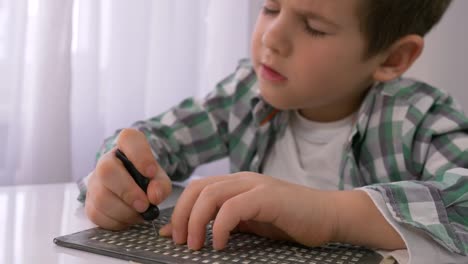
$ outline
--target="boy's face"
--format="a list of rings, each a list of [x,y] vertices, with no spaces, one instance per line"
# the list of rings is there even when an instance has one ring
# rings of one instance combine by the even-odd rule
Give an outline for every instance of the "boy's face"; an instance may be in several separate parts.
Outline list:
[[[373,84],[372,75],[378,65],[378,60],[374,58],[364,60],[366,42],[359,28],[359,21],[357,17],[359,0],[265,0],[264,8],[259,16],[253,36],[252,51],[252,58],[259,81],[261,94],[267,102],[280,109],[299,109],[302,115],[312,120],[325,122],[337,120],[346,117],[357,110],[367,89]]]

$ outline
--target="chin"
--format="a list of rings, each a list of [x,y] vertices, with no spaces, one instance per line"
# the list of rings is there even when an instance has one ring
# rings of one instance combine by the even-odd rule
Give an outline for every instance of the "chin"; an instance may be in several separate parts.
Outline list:
[[[294,108],[284,100],[284,96],[281,96],[277,95],[273,96],[266,94],[260,89],[260,94],[265,101],[270,105],[279,110],[289,110]]]

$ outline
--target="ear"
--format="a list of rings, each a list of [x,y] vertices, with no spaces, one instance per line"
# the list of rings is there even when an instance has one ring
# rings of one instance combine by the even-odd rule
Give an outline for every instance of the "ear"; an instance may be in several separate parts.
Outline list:
[[[417,35],[409,35],[402,38],[395,43],[383,54],[382,61],[373,74],[374,80],[381,82],[387,82],[399,77],[406,72],[420,55],[422,53],[424,46],[424,40],[421,36]]]

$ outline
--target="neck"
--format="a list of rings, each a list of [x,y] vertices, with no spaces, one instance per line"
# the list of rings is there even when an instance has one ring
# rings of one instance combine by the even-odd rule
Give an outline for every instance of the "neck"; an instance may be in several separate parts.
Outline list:
[[[338,102],[328,105],[310,108],[303,108],[298,110],[299,114],[303,117],[311,121],[319,122],[324,123],[332,122],[341,120],[349,116],[358,111],[360,107],[368,92],[372,86],[371,86],[362,93],[357,95],[354,99],[350,97],[344,98],[343,102]]]

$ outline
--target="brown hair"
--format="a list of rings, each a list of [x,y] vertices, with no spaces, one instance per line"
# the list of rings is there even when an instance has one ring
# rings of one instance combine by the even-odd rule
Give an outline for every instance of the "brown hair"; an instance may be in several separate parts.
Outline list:
[[[452,0],[363,0],[358,13],[361,26],[361,30],[368,41],[367,56],[370,57],[389,48],[394,42],[407,35],[414,34],[424,36],[438,23],[450,4]]]

